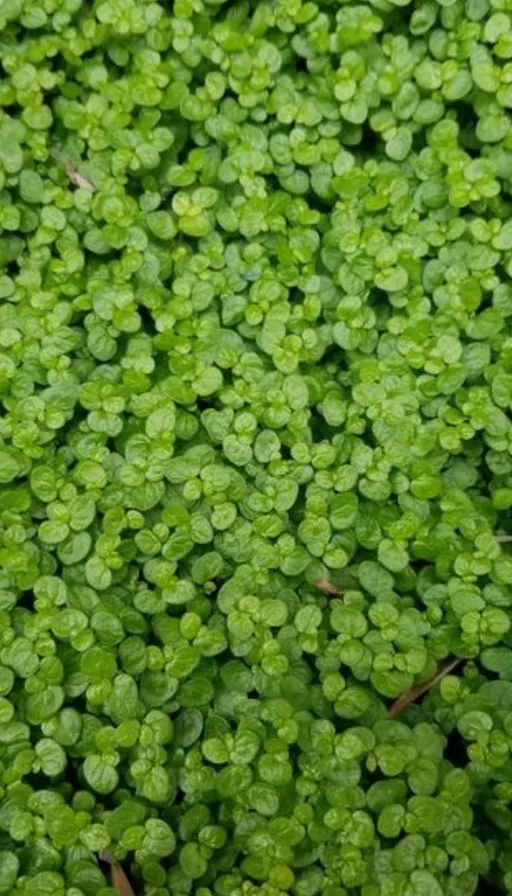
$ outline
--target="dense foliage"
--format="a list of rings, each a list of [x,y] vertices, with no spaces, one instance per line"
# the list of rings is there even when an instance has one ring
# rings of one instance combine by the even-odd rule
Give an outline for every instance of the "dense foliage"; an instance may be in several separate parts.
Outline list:
[[[136,891],[151,896],[455,896],[512,893],[512,642],[511,625],[512,387],[512,16],[510,0],[227,0],[3,0],[0,10],[0,300],[0,895],[5,896],[107,896],[114,893],[98,853],[105,849],[123,863]],[[461,660],[427,695],[391,719],[392,702],[454,657]]]

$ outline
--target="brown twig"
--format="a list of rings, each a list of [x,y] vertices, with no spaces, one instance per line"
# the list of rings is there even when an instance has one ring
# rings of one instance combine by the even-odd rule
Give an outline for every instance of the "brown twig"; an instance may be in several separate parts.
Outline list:
[[[512,543],[512,535],[510,534],[503,533],[499,533],[495,535],[496,539],[499,543]]]
[[[116,890],[119,896],[136,896],[126,875],[119,862],[107,852],[103,851],[99,853],[99,858],[110,865],[112,887]]]
[[[323,591],[326,595],[335,596],[339,596],[343,594],[343,591],[339,589],[329,581],[325,579],[319,579],[315,581],[315,586],[319,589]]]
[[[388,709],[388,718],[394,718],[410,704],[432,688],[454,669],[456,666],[462,662],[461,658],[454,658],[441,665],[429,678],[418,684],[411,687],[400,696]]]

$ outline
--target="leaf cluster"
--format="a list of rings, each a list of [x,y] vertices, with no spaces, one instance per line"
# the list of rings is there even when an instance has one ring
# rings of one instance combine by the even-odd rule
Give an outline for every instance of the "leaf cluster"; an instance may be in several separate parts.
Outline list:
[[[113,896],[105,854],[114,877],[148,896],[471,896],[486,890],[512,895],[512,616],[512,337],[512,8],[509,0],[234,0],[5,0],[0,6],[0,850],[0,896]]]

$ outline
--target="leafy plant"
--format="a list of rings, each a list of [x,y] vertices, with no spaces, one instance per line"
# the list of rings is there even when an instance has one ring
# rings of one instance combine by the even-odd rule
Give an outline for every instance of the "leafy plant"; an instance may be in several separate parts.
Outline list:
[[[511,821],[512,341],[511,9],[505,0],[378,0],[338,3],[328,0],[174,0],[5,0],[0,9],[0,661],[0,896],[331,896],[470,896],[487,891],[512,894]]]

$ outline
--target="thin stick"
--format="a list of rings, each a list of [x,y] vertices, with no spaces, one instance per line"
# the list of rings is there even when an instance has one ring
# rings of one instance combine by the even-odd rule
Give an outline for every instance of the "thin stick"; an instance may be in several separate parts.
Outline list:
[[[343,591],[339,589],[329,581],[325,579],[319,579],[315,581],[315,586],[326,594],[332,596],[339,596],[343,594]]]
[[[117,860],[107,852],[103,851],[99,853],[99,858],[110,865],[112,886],[120,896],[135,896],[134,891],[125,873]]]
[[[461,658],[455,658],[441,665],[432,676],[420,683],[411,687],[400,696],[388,709],[388,718],[394,718],[410,704],[415,701],[438,683],[458,665],[462,662]]]

